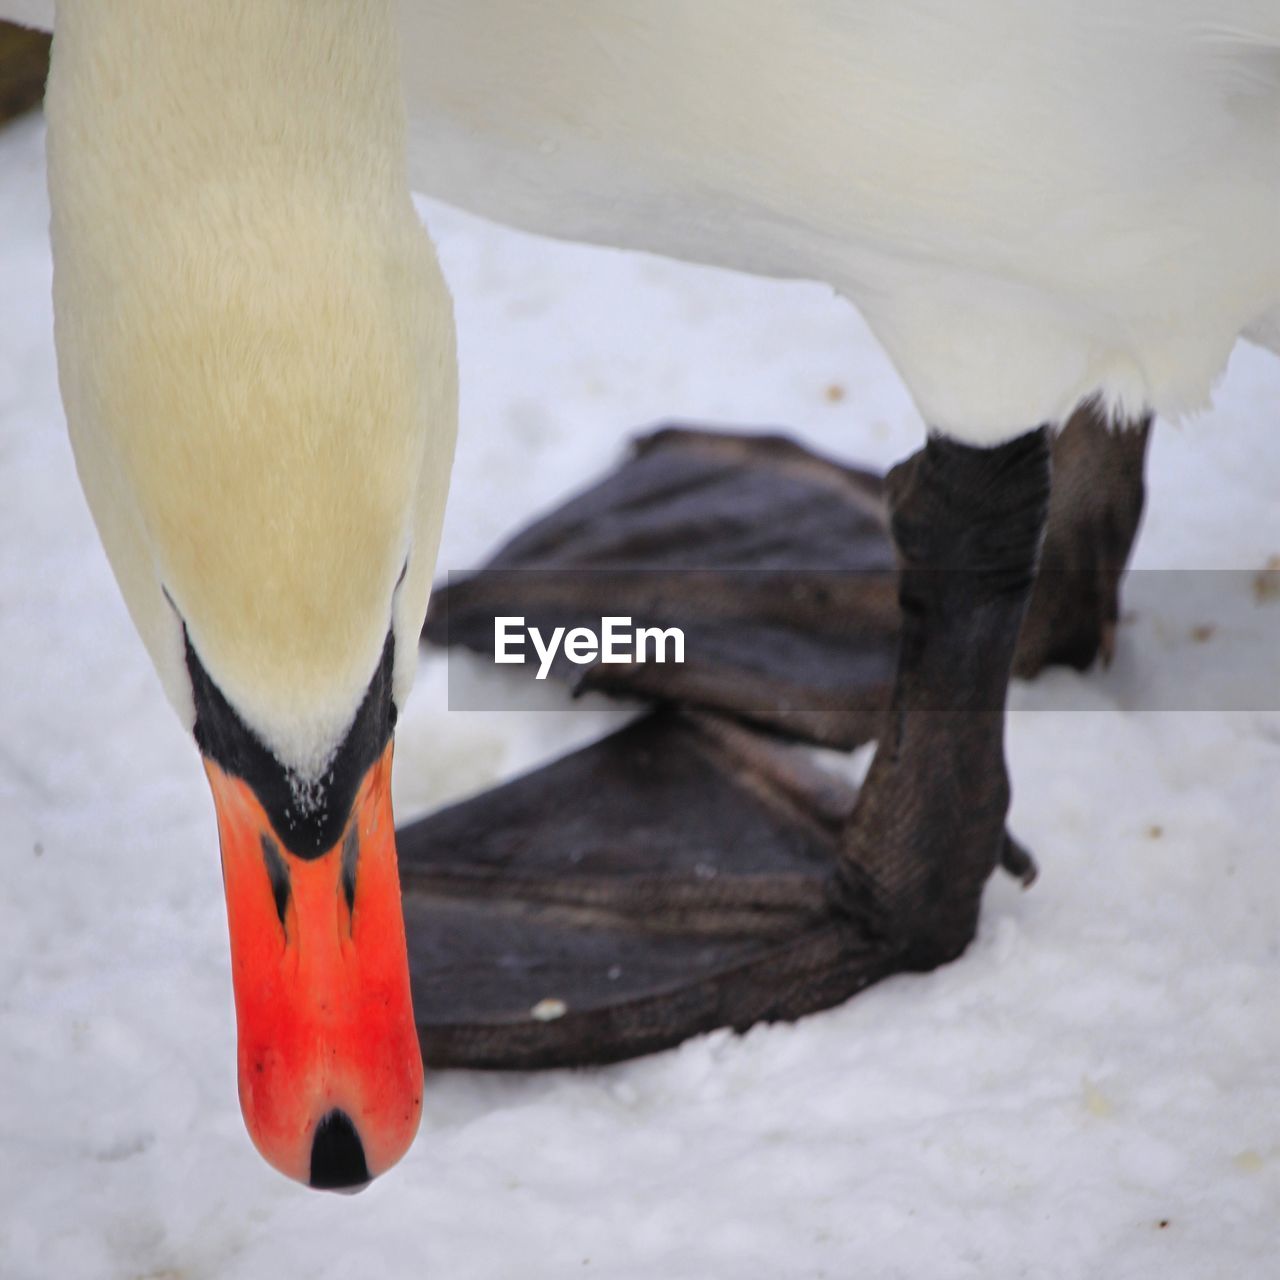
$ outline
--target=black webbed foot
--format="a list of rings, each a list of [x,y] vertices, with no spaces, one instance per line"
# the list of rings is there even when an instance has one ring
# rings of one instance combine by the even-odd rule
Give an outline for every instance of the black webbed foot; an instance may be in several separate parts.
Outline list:
[[[973,937],[983,885],[998,864],[1026,881],[1035,870],[1028,854],[1004,829],[1009,794],[1002,748],[1004,695],[1043,520],[1048,477],[1043,431],[996,450],[972,450],[937,439],[890,476],[904,618],[894,687],[870,773],[861,793],[820,772],[795,750],[717,716],[660,712],[591,747],[401,831],[399,841],[416,1008],[427,1062],[437,1065],[519,1068],[605,1062],[663,1048],[705,1029],[796,1017],[835,1004],[892,972],[933,967],[958,955]]]
[[[598,625],[604,614],[630,613],[651,625],[684,629],[691,660],[681,666],[644,664],[575,666],[559,655],[551,672],[580,690],[595,690],[703,708],[797,739],[849,750],[874,736],[893,676],[899,621],[884,483],[879,476],[817,456],[785,437],[667,427],[638,440],[624,465],[512,538],[479,573],[454,577],[433,594],[423,639],[492,654],[494,616],[515,613],[546,632],[558,626]],[[1028,678],[1052,663],[1082,668],[1110,655],[1118,613],[1119,582],[1142,514],[1146,421],[1115,432],[1086,405],[1053,440],[1053,492],[1040,572],[1019,640],[1014,672]]]
[[[855,789],[811,764],[806,753],[720,717],[665,711],[651,714],[602,741],[400,830],[398,841],[415,1006],[425,1059],[433,1067],[524,1069],[607,1063],[672,1046],[721,1025],[743,1030],[759,1021],[791,1020],[833,1005],[904,966],[882,918],[852,914],[839,873],[841,839],[857,800]]]
[[[654,1051],[720,1025],[744,1029],[758,1020],[791,1018],[838,1002],[883,974],[882,955],[851,948],[848,924],[830,909],[839,832],[853,805],[852,789],[815,770],[793,749],[723,719],[660,711],[585,749],[401,830],[398,840],[416,1014],[428,1065],[511,1069],[603,1063]]]
[[[687,638],[683,666],[649,664],[573,666],[561,654],[551,674],[588,689],[699,707],[817,744],[850,749],[873,736],[892,679],[898,622],[893,548],[888,536],[882,479],[825,459],[782,436],[729,433],[667,427],[637,440],[623,466],[515,536],[477,574],[453,577],[433,595],[423,637],[431,643],[461,645],[492,656],[495,615],[520,615],[545,633],[556,626],[599,625],[603,615],[633,615],[647,626],[680,627]]]

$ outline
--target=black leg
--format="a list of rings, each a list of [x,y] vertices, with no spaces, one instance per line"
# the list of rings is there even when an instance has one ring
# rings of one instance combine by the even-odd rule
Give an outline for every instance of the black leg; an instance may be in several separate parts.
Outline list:
[[[1047,665],[1062,664],[1084,671],[1099,657],[1107,665],[1112,657],[1119,614],[1120,584],[1138,529],[1145,500],[1144,464],[1151,423],[1150,416],[1113,428],[1092,401],[1080,407],[1054,439],[1052,492],[1041,562],[1015,658],[1015,675],[1030,678]]]
[[[983,884],[999,862],[1026,873],[1028,856],[1006,838],[1005,823],[1010,795],[1003,748],[1005,698],[1017,641],[1032,584],[1049,500],[1049,433],[1042,427],[994,449],[972,448],[938,436],[889,475],[892,533],[901,558],[900,596],[903,618],[897,673],[873,764],[846,833],[839,886],[843,904],[862,934],[878,930],[887,949],[901,957],[901,967],[928,969],[957,957],[974,936]]]
[[[893,972],[933,967],[956,957],[974,936],[983,886],[997,864],[1026,880],[1035,872],[1030,857],[1005,831],[1009,789],[1003,750],[1004,700],[1049,502],[1049,444],[1042,428],[997,449],[972,449],[938,437],[889,476],[886,489],[899,561],[900,644],[895,655],[886,638],[879,746],[868,780],[858,796],[787,746],[717,717],[664,710],[576,753],[400,831],[399,844],[417,1016],[429,1064],[521,1069],[609,1061],[658,1049],[713,1027],[794,1018],[834,1005]],[[836,582],[811,599],[810,619],[837,633],[866,614],[841,609]],[[790,505],[818,522],[820,491],[849,486],[817,459],[819,486]],[[794,530],[794,516],[751,528],[752,536]],[[854,594],[871,600],[864,574],[850,577]],[[730,512],[742,515],[738,500],[712,507]]]

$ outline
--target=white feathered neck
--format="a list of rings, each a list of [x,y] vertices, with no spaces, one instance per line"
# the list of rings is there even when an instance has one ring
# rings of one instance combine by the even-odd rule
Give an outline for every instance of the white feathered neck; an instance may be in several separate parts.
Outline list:
[[[358,705],[396,614],[398,697],[408,692],[442,514],[456,416],[451,316],[434,256],[412,208],[406,177],[396,41],[390,3],[234,0],[120,5],[74,0],[59,5],[47,102],[60,380],[81,479],[127,602],[173,702],[190,724],[190,693],[181,651],[182,621],[210,676],[286,764],[305,776],[319,771]]]

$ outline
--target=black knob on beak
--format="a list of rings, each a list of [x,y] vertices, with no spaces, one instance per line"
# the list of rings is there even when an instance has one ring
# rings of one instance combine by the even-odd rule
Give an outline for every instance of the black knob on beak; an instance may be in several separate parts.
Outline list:
[[[318,1189],[352,1191],[361,1189],[371,1181],[361,1141],[351,1120],[343,1111],[335,1109],[322,1118],[316,1129],[312,1150],[309,1182],[311,1187]]]

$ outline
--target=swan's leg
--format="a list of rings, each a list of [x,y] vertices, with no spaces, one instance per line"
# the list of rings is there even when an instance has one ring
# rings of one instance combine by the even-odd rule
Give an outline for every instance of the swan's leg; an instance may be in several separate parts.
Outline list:
[[[906,968],[930,968],[959,956],[974,935],[983,885],[997,864],[1021,866],[1026,856],[1006,837],[1005,822],[1010,795],[1003,748],[1005,698],[1018,637],[1031,589],[1049,500],[1050,455],[1047,429],[1040,428],[994,449],[972,448],[938,436],[888,476],[893,532],[901,560],[899,592],[903,616],[897,673],[872,766],[845,836],[839,881],[843,903],[864,938],[869,930],[881,932],[883,946]]]
[[[880,978],[907,968],[929,968],[957,955],[973,936],[983,884],[997,863],[1025,879],[1033,870],[1030,858],[1004,831],[1009,792],[1003,756],[1003,704],[1048,503],[1049,444],[1042,429],[997,449],[973,449],[937,438],[889,477],[893,530],[903,562],[899,593],[904,617],[892,702],[868,781],[859,799],[778,744],[724,720],[661,713],[519,779],[400,831],[399,842],[417,1014],[429,1063],[522,1069],[612,1060],[665,1047],[710,1027],[794,1018],[836,1004]]]
[[[1144,465],[1151,420],[1149,416],[1114,429],[1095,404],[1081,406],[1054,440],[1052,493],[1041,561],[1015,659],[1015,674],[1031,678],[1047,665],[1062,664],[1085,670],[1100,656],[1105,665],[1112,657],[1119,614],[1120,584],[1137,532],[1145,500]]]

